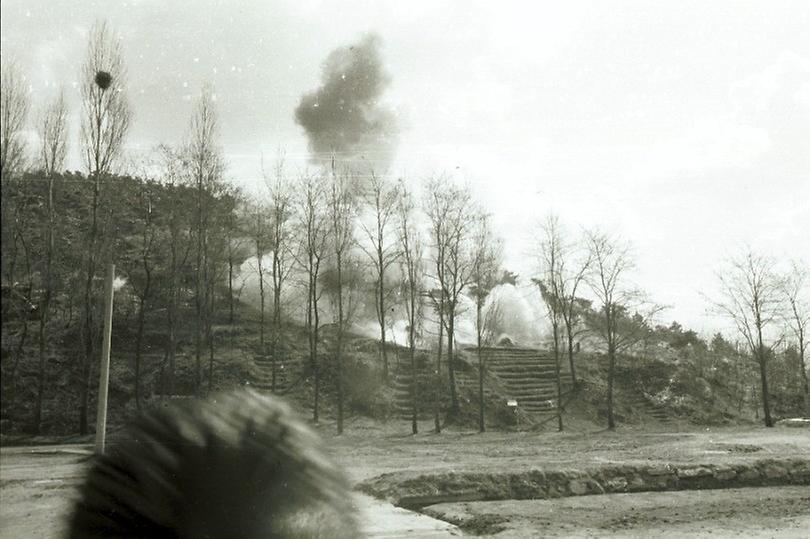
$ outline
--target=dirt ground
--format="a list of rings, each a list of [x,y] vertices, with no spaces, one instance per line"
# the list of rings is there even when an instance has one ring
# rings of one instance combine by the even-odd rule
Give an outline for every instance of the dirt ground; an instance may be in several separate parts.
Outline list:
[[[647,538],[716,537],[806,538],[810,532],[810,487],[776,487],[654,493],[597,495],[545,500],[478,502],[433,505],[425,509],[426,514],[455,523],[469,534],[494,535],[500,538],[529,537],[625,537]]]
[[[769,457],[810,458],[810,433],[805,429],[726,428],[673,433],[630,430],[566,433],[476,433],[451,431],[435,434],[404,435],[408,425],[382,425],[358,421],[347,426],[347,435],[335,437],[329,424],[320,429],[334,455],[356,482],[387,472],[414,474],[453,470],[517,470],[530,467],[573,468],[610,463],[729,463]],[[800,507],[809,507],[807,488],[785,487],[765,489],[740,489],[740,494],[723,495],[729,491],[698,491],[574,497],[557,500],[525,502],[493,502],[479,510],[475,504],[466,504],[469,515],[501,513],[499,525],[520,536],[544,521],[551,522],[550,534],[578,536],[647,535],[663,529],[675,537],[712,530],[721,536],[737,533],[750,537],[778,525],[786,530],[810,528],[807,511],[801,513]],[[56,446],[35,448],[3,448],[0,452],[0,537],[59,538],[87,460],[86,446]],[[572,522],[570,508],[576,508],[604,519],[590,523],[579,517],[587,526],[572,531],[564,526]],[[670,510],[681,515],[671,523]],[[521,517],[524,513],[537,516],[528,519]],[[602,506],[610,508],[603,516]]]
[[[767,458],[810,458],[810,429],[750,427],[706,428],[675,432],[620,428],[616,431],[544,432],[476,432],[445,430],[439,436],[428,431],[414,436],[408,434],[409,424],[383,426],[366,422],[357,422],[347,428],[344,436],[336,437],[328,426],[321,426],[321,432],[355,481],[361,481],[383,473],[396,471],[402,476],[445,471],[514,471],[537,467],[553,469],[594,467],[607,464],[694,463],[732,464]]]

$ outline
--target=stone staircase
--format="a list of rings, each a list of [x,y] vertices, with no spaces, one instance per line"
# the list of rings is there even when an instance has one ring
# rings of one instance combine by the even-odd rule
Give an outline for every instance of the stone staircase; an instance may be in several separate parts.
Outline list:
[[[482,349],[488,370],[499,379],[505,392],[504,398],[517,400],[519,409],[530,414],[539,415],[554,413],[556,407],[557,389],[554,359],[551,353],[533,349],[510,347],[489,347]],[[561,362],[561,379],[563,394],[570,389],[570,378],[565,363]]]
[[[394,371],[390,382],[395,394],[392,413],[392,418],[410,420],[412,416],[412,400],[411,396],[412,386],[412,375],[410,367],[403,362]],[[422,420],[432,419],[433,415],[433,405],[435,394],[435,379],[433,375],[433,370],[428,367],[427,363],[417,362],[417,382],[416,386],[417,396],[417,419]],[[443,390],[442,398],[445,392]]]
[[[623,402],[635,411],[643,414],[663,424],[668,424],[673,422],[674,418],[669,415],[666,410],[647,399],[641,391],[636,389],[628,389],[622,391],[619,396]]]
[[[555,413],[557,393],[554,360],[550,353],[533,349],[509,347],[487,347],[482,350],[487,368],[484,390],[486,399],[498,398],[517,400],[520,411],[541,420],[546,416]],[[478,393],[478,378],[477,353],[473,347],[462,350],[468,368],[457,368],[455,372],[456,385],[462,406],[475,405]],[[411,416],[411,377],[410,366],[403,363],[393,374],[391,385],[395,393],[392,418],[409,420]],[[418,419],[423,420],[432,418],[435,383],[429,357],[426,363],[423,359],[418,365],[417,384]],[[562,387],[564,394],[570,390],[570,376],[565,366],[561,365]],[[441,393],[442,409],[446,409],[447,391],[443,386]]]
[[[292,385],[299,381],[301,370],[301,358],[280,358],[276,360],[275,373],[275,393],[283,393],[290,389]],[[249,385],[260,390],[269,392],[273,390],[273,361],[271,357],[267,356],[255,356],[254,361],[253,378]]]

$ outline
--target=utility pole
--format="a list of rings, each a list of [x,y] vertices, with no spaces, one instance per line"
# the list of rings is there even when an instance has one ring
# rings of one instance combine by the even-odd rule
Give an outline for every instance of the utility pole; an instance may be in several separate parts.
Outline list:
[[[105,288],[104,321],[103,338],[100,368],[98,404],[96,423],[96,433],[95,450],[97,454],[103,454],[105,449],[108,391],[111,339],[111,334],[113,307],[113,287],[115,264],[109,263]]]

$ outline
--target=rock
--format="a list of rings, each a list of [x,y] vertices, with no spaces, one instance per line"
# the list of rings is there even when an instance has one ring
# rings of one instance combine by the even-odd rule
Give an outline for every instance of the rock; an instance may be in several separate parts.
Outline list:
[[[772,464],[766,466],[764,470],[764,474],[766,478],[771,479],[782,478],[787,476],[787,470],[783,467]]]
[[[573,480],[569,482],[568,487],[572,494],[577,495],[582,495],[587,494],[589,490],[587,481],[581,480]]]
[[[609,480],[604,483],[606,491],[611,492],[626,492],[628,483],[625,478],[620,477],[613,479]]]
[[[670,465],[667,464],[666,466],[652,466],[646,470],[646,473],[651,476],[662,476],[669,475],[673,474],[673,470]]]
[[[698,467],[694,468],[679,469],[677,472],[677,476],[682,479],[686,479],[702,477],[712,476],[712,472],[710,469],[703,467]]]
[[[645,483],[643,479],[638,475],[633,475],[629,483],[629,490],[640,491],[644,489]]]
[[[746,482],[756,481],[760,480],[760,474],[758,470],[754,469],[746,469],[738,474],[739,480]]]
[[[713,475],[716,480],[721,481],[730,481],[736,477],[737,473],[734,469],[730,468],[719,468],[715,470]]]

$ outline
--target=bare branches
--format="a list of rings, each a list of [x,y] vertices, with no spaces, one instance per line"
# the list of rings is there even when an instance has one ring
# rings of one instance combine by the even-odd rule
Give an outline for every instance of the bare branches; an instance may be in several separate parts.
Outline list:
[[[16,175],[24,167],[25,153],[25,144],[21,135],[30,106],[25,78],[15,58],[3,58],[0,92],[0,176],[4,181]]]
[[[616,361],[618,352],[638,342],[649,330],[650,322],[664,307],[650,303],[643,292],[628,285],[627,274],[634,265],[629,246],[620,239],[598,231],[587,232],[586,239],[590,254],[590,270],[585,279],[600,303],[601,312],[591,323],[605,343],[609,362],[607,403],[608,413],[608,429],[616,428],[613,413],[613,391]]]
[[[393,293],[386,281],[386,271],[399,258],[400,254],[397,243],[391,233],[390,223],[395,216],[398,197],[398,186],[389,184],[383,176],[378,176],[372,171],[368,187],[363,197],[366,206],[370,211],[370,224],[365,221],[369,219],[359,219],[359,225],[366,240],[357,244],[371,262],[374,270],[374,287],[376,315],[380,330],[380,353],[383,366],[383,378],[387,381],[389,372],[386,345],[386,318],[388,303]]]
[[[415,356],[417,336],[421,333],[421,327],[423,319],[423,295],[422,291],[424,274],[423,257],[423,245],[418,229],[414,221],[414,199],[403,182],[398,188],[397,193],[396,207],[398,219],[398,232],[400,259],[400,267],[402,275],[402,291],[408,324],[408,343],[411,371],[411,411],[412,433],[416,435],[418,431],[417,418],[418,413],[417,390],[417,372]]]
[[[766,342],[768,328],[773,327],[783,312],[783,304],[781,283],[775,272],[775,262],[769,257],[748,250],[744,255],[731,258],[726,262],[726,268],[717,274],[720,285],[720,297],[712,302],[715,312],[732,322],[756,358],[760,346],[772,348],[781,340],[781,336],[775,336],[769,346]]]
[[[787,306],[785,318],[796,339],[802,343],[806,340],[808,328],[810,324],[810,300],[808,296],[808,270],[799,261],[793,261],[790,271],[782,281],[781,287]],[[799,351],[803,354],[804,348]]]
[[[48,176],[60,172],[64,164],[67,150],[67,110],[63,90],[43,111],[40,122],[39,129],[41,144],[40,156],[44,173]]]
[[[472,256],[471,235],[473,224],[480,214],[479,209],[473,204],[471,192],[467,186],[458,186],[442,175],[430,180],[427,185],[425,209],[430,222],[434,256],[433,260],[440,293],[440,297],[431,296],[439,312],[439,336],[440,350],[443,325],[447,324],[448,369],[451,401],[450,415],[458,414],[459,406],[456,392],[453,351],[455,334],[455,325],[461,294],[471,282],[472,274]]]
[[[368,242],[360,242],[359,246],[371,261],[378,273],[382,272],[396,262],[400,254],[395,241],[391,241],[391,230],[388,225],[397,215],[397,206],[400,186],[388,182],[384,176],[378,176],[372,170],[367,188],[363,193],[362,201],[371,213],[370,223],[365,219],[359,219],[359,226]]]
[[[218,115],[214,104],[212,91],[209,86],[204,86],[190,122],[188,140],[185,147],[185,157],[191,169],[191,173],[199,188],[210,189],[220,179],[224,166],[221,151],[217,143],[219,133],[218,122]]]
[[[436,274],[436,278],[445,298],[454,307],[462,291],[470,284],[472,272],[470,238],[473,223],[480,213],[473,203],[471,192],[467,186],[458,186],[442,175],[428,182],[424,209],[430,221]]]
[[[477,217],[471,239],[470,282],[470,292],[476,304],[482,307],[493,288],[498,284],[497,279],[502,257],[502,242],[494,236],[488,215],[482,214]]]
[[[405,296],[405,306],[409,326],[408,330],[409,346],[415,350],[416,340],[422,320],[422,311],[423,299],[422,292],[424,267],[423,262],[424,248],[423,243],[419,230],[414,221],[414,203],[412,195],[403,184],[397,190],[398,196],[397,205],[399,246],[403,288]]]
[[[98,176],[109,172],[117,159],[121,156],[124,140],[130,125],[131,113],[124,89],[126,82],[126,72],[120,40],[110,31],[105,23],[98,23],[92,28],[86,58],[82,68],[82,78],[81,87],[83,111],[81,129],[81,138],[84,151],[85,163],[90,174]],[[109,78],[107,87],[97,81],[103,73]]]
[[[810,386],[805,359],[807,344],[808,329],[810,329],[810,300],[808,296],[808,269],[798,261],[793,261],[791,269],[782,282],[782,289],[787,305],[785,320],[795,339],[799,358],[800,375],[802,380],[805,410],[810,411]]]
[[[771,258],[748,250],[744,255],[728,259],[725,270],[717,274],[720,285],[720,297],[712,303],[716,312],[731,321],[744,339],[751,354],[760,366],[761,391],[766,426],[771,427],[773,423],[770,413],[769,396],[766,363],[773,350],[782,341],[783,336],[775,326],[783,311],[783,284],[774,271],[775,262]]]

